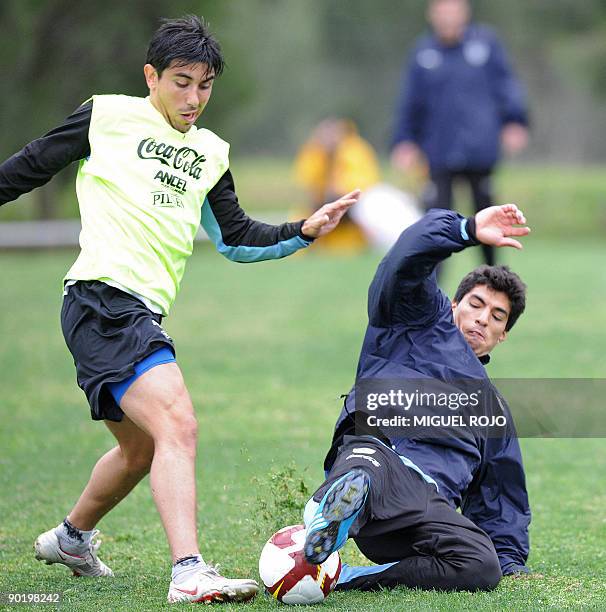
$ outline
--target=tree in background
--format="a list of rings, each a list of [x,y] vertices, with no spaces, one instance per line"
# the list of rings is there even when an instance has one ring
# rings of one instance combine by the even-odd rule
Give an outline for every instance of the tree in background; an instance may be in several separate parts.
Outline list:
[[[94,2],[90,0],[1,0],[0,5],[0,45],[5,93],[0,102],[3,138],[0,142],[0,154],[5,158],[64,119],[81,102],[94,93],[122,92],[133,95],[145,95],[142,67],[147,41],[161,16],[172,17],[191,12],[204,15],[221,38],[228,64],[214,103],[202,119],[247,153],[292,154],[322,117],[336,115],[351,117],[374,146],[385,153],[392,124],[393,103],[403,59],[417,32],[424,27],[425,3],[419,0],[304,0],[243,0],[227,2],[216,0],[143,0]],[[606,160],[606,141],[597,126],[606,125],[606,44],[606,4],[601,0],[511,0],[507,2],[473,1],[475,16],[494,25],[505,40],[528,88],[533,114],[533,143],[528,158],[573,162]],[[42,190],[38,207],[41,216],[54,216],[57,200],[51,192]]]

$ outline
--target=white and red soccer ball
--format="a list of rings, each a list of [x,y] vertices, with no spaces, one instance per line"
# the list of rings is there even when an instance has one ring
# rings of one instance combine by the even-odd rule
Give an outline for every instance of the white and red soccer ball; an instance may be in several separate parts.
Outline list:
[[[285,527],[273,535],[264,546],[259,562],[259,573],[268,593],[278,600],[286,604],[313,604],[322,602],[336,586],[341,569],[341,560],[338,552],[333,553],[320,565],[309,564],[305,559],[303,550],[306,534],[304,525],[294,525]]]

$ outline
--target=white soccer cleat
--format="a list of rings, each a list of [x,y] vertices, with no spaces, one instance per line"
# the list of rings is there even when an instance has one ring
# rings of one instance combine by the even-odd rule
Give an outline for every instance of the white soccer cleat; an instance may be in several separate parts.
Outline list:
[[[92,540],[97,535],[98,530],[94,531],[91,539],[91,543],[88,550],[80,556],[64,552],[61,548],[54,528],[38,536],[34,544],[35,555],[36,559],[46,562],[46,564],[60,563],[70,568],[75,576],[98,577],[108,577],[113,576],[113,571],[97,558],[97,551],[101,545],[101,541],[93,542]]]
[[[202,603],[225,602],[243,602],[251,599],[258,593],[258,583],[251,579],[229,579],[220,575],[214,567],[207,565],[188,580],[178,585],[171,581],[167,598],[169,603],[184,602],[198,602]]]

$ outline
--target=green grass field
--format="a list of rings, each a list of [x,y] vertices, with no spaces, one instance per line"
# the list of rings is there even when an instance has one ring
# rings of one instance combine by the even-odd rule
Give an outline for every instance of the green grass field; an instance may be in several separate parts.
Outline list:
[[[300,506],[322,477],[321,464],[340,405],[339,395],[351,386],[365,324],[365,292],[379,257],[373,253],[347,259],[310,253],[284,261],[244,266],[231,264],[203,245],[191,259],[180,298],[165,326],[176,342],[180,362],[201,423],[198,463],[199,524],[204,557],[220,564],[226,575],[256,576],[258,555],[267,537],[286,524],[300,522]],[[60,522],[80,492],[96,459],[113,443],[104,425],[90,421],[84,396],[75,384],[75,371],[59,330],[60,279],[75,255],[71,252],[0,255],[3,280],[0,357],[0,517],[0,592],[62,592],[65,610],[156,610],[164,608],[170,565],[167,546],[146,480],[100,524],[103,535],[102,558],[116,571],[116,579],[100,581],[72,578],[64,567],[44,566],[33,559],[32,544],[37,534]],[[504,579],[496,591],[482,594],[424,592],[399,589],[391,592],[331,595],[322,608],[341,610],[467,610],[606,609],[606,487],[606,446],[603,439],[522,440],[533,512],[531,566],[536,574],[524,579]],[[505,344],[497,349],[489,371],[494,377],[604,377],[606,271],[603,240],[549,242],[534,235],[523,252],[507,252],[504,257],[530,285],[528,309]],[[457,279],[480,259],[478,250],[469,250],[450,261],[444,284],[451,293]],[[244,609],[276,609],[280,605],[262,595]],[[355,547],[347,545],[344,560],[360,561]]]

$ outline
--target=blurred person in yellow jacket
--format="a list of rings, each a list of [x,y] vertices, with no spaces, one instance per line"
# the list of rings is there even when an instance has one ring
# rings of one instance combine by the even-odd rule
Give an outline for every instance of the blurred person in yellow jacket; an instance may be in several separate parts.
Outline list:
[[[295,161],[295,179],[309,193],[311,210],[317,210],[326,200],[329,195],[358,188],[363,191],[377,184],[380,179],[380,171],[376,153],[371,145],[359,135],[356,125],[351,120],[339,118],[327,118],[318,124],[309,138],[300,149]],[[367,242],[362,229],[347,215],[336,230],[323,240],[321,247],[333,250],[357,251],[365,247]]]

